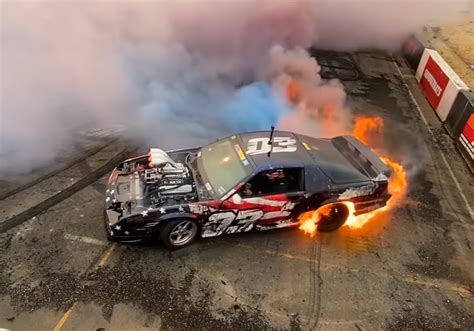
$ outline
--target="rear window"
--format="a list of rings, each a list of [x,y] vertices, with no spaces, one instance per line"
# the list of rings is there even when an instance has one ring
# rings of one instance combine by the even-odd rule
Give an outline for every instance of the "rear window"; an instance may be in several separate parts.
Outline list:
[[[333,144],[330,139],[317,139],[304,136],[300,136],[299,138],[312,157],[320,168],[330,179],[336,183],[344,183],[360,181],[366,181],[368,178],[358,171],[337,149]]]

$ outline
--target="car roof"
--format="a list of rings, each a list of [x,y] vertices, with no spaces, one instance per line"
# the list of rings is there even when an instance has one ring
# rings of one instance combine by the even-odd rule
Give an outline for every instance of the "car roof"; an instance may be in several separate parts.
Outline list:
[[[273,147],[269,157],[268,153],[270,146],[268,143],[271,131],[261,131],[244,133],[238,135],[240,139],[246,154],[254,163],[257,171],[261,171],[269,169],[295,167],[302,167],[308,165],[313,165],[316,163],[309,154],[303,144],[295,134],[291,132],[275,130],[273,136]]]

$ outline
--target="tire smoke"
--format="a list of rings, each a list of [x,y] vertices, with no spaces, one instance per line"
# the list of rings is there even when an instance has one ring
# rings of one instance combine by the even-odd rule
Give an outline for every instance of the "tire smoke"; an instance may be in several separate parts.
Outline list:
[[[466,8],[468,1],[322,0],[244,0],[240,1],[222,1],[54,2],[1,2],[1,59],[0,174],[25,173],[45,164],[79,138],[82,130],[123,126],[127,137],[148,145],[165,148],[203,144],[220,137],[240,131],[267,129],[273,124],[307,134],[329,136],[346,131],[351,121],[350,111],[345,106],[345,93],[341,82],[321,80],[317,63],[303,50],[311,46],[349,50],[370,47],[396,48],[406,35],[431,20],[452,18],[460,10]]]

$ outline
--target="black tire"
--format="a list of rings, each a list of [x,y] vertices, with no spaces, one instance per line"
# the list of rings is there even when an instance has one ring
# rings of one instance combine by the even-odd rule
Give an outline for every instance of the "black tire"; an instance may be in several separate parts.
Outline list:
[[[317,230],[320,232],[329,232],[334,231],[340,228],[346,221],[349,215],[349,210],[344,204],[338,203],[334,203],[331,207],[329,214],[327,216],[323,216],[317,226]]]
[[[159,236],[162,243],[169,249],[173,250],[181,248],[186,246],[190,244],[198,235],[199,231],[197,223],[192,220],[188,219],[176,219],[167,221],[160,227],[159,232]]]

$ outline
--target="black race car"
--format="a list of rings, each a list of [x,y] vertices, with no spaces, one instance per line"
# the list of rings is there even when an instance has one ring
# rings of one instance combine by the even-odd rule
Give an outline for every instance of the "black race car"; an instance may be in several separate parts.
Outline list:
[[[159,238],[170,250],[189,245],[197,237],[212,237],[224,234],[289,227],[299,225],[298,216],[304,212],[314,210],[330,204],[330,213],[320,219],[317,225],[318,231],[332,231],[343,225],[350,212],[343,202],[354,202],[355,214],[361,214],[383,207],[390,197],[388,190],[388,179],[391,173],[389,168],[366,146],[352,136],[340,136],[330,139],[318,139],[294,133],[274,130],[234,135],[200,148],[166,151],[151,148],[148,154],[124,161],[112,173],[108,182],[105,201],[107,234],[110,240],[128,242]]]

